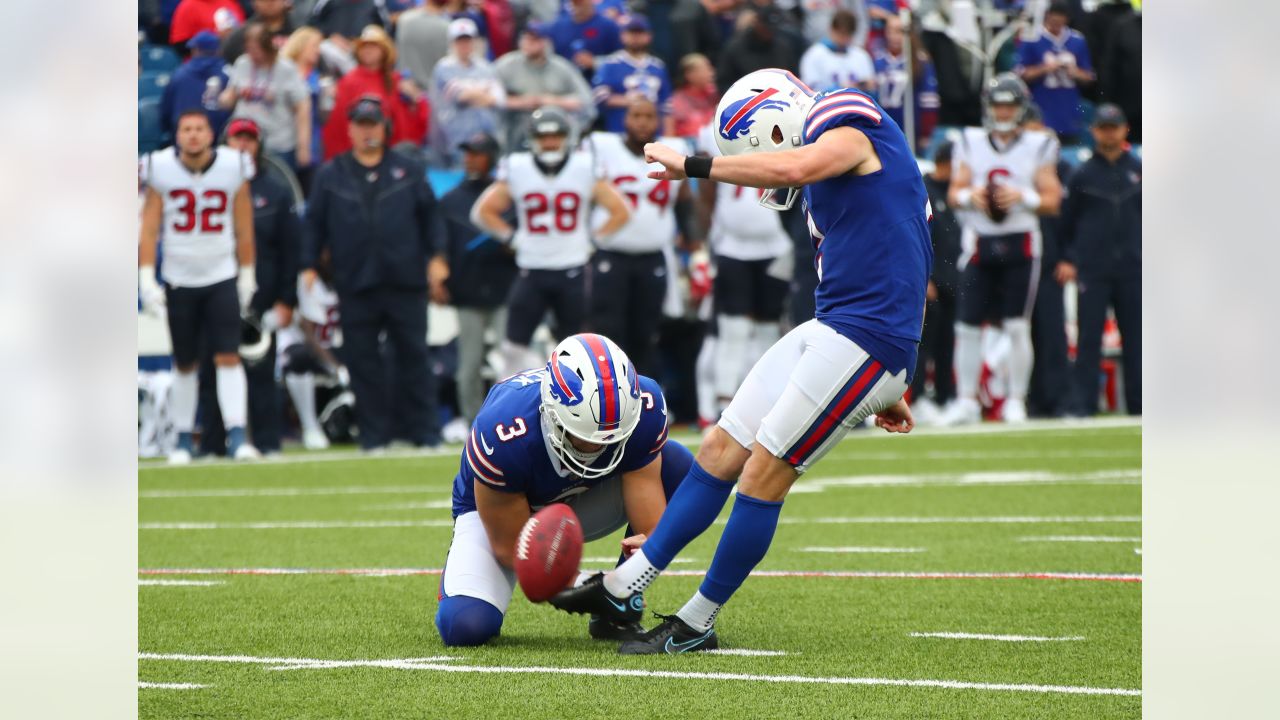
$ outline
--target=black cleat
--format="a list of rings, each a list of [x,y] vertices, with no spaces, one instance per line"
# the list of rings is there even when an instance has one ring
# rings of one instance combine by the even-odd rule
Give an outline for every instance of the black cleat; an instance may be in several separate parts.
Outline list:
[[[718,648],[718,638],[714,627],[704,632],[691,627],[675,615],[654,614],[664,621],[637,640],[625,642],[619,647],[619,653],[628,655],[649,654],[675,654],[687,652],[711,650]]]
[[[582,584],[562,591],[548,601],[552,606],[569,613],[598,615],[620,624],[638,623],[643,615],[644,601],[641,593],[635,593],[625,599],[618,599],[606,590],[603,584],[604,573],[595,573]]]
[[[588,630],[591,637],[597,640],[622,641],[623,642],[641,639],[645,635],[645,630],[639,622],[622,623],[597,615],[592,615],[589,622]]]

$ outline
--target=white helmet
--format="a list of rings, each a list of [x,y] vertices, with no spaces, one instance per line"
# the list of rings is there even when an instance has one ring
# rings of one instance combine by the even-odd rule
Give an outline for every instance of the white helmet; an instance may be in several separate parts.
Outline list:
[[[590,479],[606,476],[614,470],[622,460],[626,441],[638,425],[641,413],[639,377],[628,357],[614,342],[599,334],[583,333],[564,338],[553,351],[541,384],[541,412],[550,446],[565,467],[583,478]],[[588,443],[602,446],[598,451],[584,452],[576,448],[569,439],[570,435]],[[607,456],[601,464],[596,461],[603,455]]]
[[[721,99],[716,111],[716,143],[721,154],[729,156],[794,149],[803,145],[803,126],[816,94],[792,73],[782,69],[763,69],[745,75],[731,86]],[[785,200],[779,203],[774,197],[776,191],[764,193],[759,200],[762,206],[781,211],[792,206],[799,188],[788,188]]]

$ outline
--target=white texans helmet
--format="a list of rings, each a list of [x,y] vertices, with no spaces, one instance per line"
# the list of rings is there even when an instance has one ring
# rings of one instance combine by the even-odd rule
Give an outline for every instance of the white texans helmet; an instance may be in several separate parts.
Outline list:
[[[641,401],[638,374],[626,354],[612,341],[601,335],[582,332],[564,339],[553,350],[541,383],[541,410],[544,426],[551,448],[567,469],[586,479],[603,477],[612,472],[622,460],[626,441],[638,425],[641,414]],[[570,435],[600,448],[590,452],[584,452],[573,445]]]
[[[782,69],[764,69],[749,73],[734,83],[722,97],[716,111],[715,141],[721,154],[729,156],[794,149],[803,145],[803,126],[816,94],[792,73]],[[785,199],[779,203],[775,196],[777,191],[764,193],[759,200],[762,206],[781,211],[792,206],[799,192],[799,188],[787,188]]]

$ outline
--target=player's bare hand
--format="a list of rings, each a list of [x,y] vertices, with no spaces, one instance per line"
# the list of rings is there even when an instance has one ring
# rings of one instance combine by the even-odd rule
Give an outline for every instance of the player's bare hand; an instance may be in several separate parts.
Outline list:
[[[640,548],[647,539],[647,535],[642,533],[625,538],[621,541],[621,548],[622,552],[626,557],[630,557],[634,552]]]
[[[890,433],[909,433],[914,427],[914,419],[909,407],[904,399],[899,399],[895,404],[877,414],[875,423],[877,427],[881,428]]]
[[[682,180],[687,178],[684,172],[684,166],[685,156],[673,149],[660,143],[647,143],[644,148],[645,159],[647,163],[657,163],[662,165],[664,169],[649,172],[647,177],[657,180]]]
[[[938,298],[938,294],[937,287],[931,279],[928,283],[926,291],[926,300],[930,302],[936,301]]]
[[[304,288],[308,291],[312,290],[318,276],[314,269],[306,269],[299,274]]]
[[[1022,197],[1021,191],[1005,185],[1001,185],[996,187],[994,195],[996,205],[999,209],[1007,211],[1019,202]]]
[[[988,190],[985,186],[980,188],[974,188],[972,192],[970,201],[973,208],[979,212],[985,214],[989,214],[988,194]]]
[[[1074,264],[1066,261],[1060,261],[1055,268],[1055,278],[1059,284],[1064,285],[1069,282],[1074,282],[1077,278],[1077,270]]]

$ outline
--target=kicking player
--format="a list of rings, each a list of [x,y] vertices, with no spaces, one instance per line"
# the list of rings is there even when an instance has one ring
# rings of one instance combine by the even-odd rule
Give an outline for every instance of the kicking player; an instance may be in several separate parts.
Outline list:
[[[549,105],[533,112],[530,127],[532,151],[512,153],[500,163],[495,181],[477,200],[472,210],[473,224],[514,247],[518,276],[509,294],[506,335],[502,348],[506,376],[538,364],[529,347],[534,333],[549,308],[555,313],[555,330],[565,337],[582,329],[586,312],[586,264],[592,251],[589,221],[593,202],[608,211],[608,218],[594,235],[606,238],[622,228],[630,216],[623,197],[606,181],[589,153],[571,148],[572,129],[568,116],[560,109]],[[514,206],[518,225],[514,229],[502,215]]]
[[[626,197],[632,214],[628,222],[611,237],[599,239],[592,261],[591,295],[593,328],[630,349],[633,362],[641,372],[657,374],[653,350],[668,291],[668,271],[674,264],[674,251],[677,235],[692,243],[693,203],[688,182],[650,179],[642,148],[657,139],[659,123],[658,107],[650,98],[633,98],[625,111],[625,135],[605,132],[592,133],[588,141],[607,180]]]
[[[981,418],[978,390],[983,355],[981,326],[989,308],[994,304],[1010,344],[1008,354],[1009,390],[1001,411],[1004,422],[1020,422],[1027,419],[1025,402],[1033,365],[1030,319],[1039,282],[1041,248],[1040,215],[1057,215],[1063,193],[1057,173],[1059,142],[1052,133],[1020,127],[1030,101],[1025,83],[1010,72],[994,77],[983,94],[987,128],[965,128],[953,149],[953,174],[948,194],[951,206],[969,211],[961,214],[961,255],[957,264],[961,274],[957,305],[955,364],[957,397],[942,416],[943,425],[979,422]]]
[[[178,119],[175,146],[147,154],[139,163],[140,182],[146,186],[139,246],[139,294],[146,312],[166,311],[176,371],[172,388],[172,415],[179,439],[168,460],[174,464],[189,464],[194,453],[193,434],[198,394],[197,368],[202,345],[207,344],[214,354],[218,404],[227,432],[228,456],[238,460],[253,459],[261,456],[246,437],[247,381],[238,351],[241,338],[241,318],[256,290],[252,200],[248,182],[254,175],[253,161],[247,153],[227,147],[213,149],[214,133],[207,114],[200,110],[184,112]],[[163,239],[165,288],[161,288],[156,272],[157,245]]]
[[[552,605],[570,612],[596,612],[619,620],[638,619],[638,610],[622,612],[620,599],[645,589],[683,547],[713,524],[737,480],[737,497],[705,579],[691,601],[640,639],[622,643],[621,654],[676,653],[717,648],[716,615],[768,551],[786,494],[799,475],[814,464],[855,425],[874,414],[876,425],[890,432],[909,432],[915,424],[903,397],[915,365],[932,256],[927,195],[918,167],[901,130],[869,96],[852,88],[816,95],[789,72],[771,69],[752,72],[730,87],[717,110],[717,142],[725,158],[686,157],[658,143],[646,147],[646,157],[664,167],[650,175],[659,178],[709,177],[719,182],[786,190],[785,200],[770,194],[761,200],[772,208],[790,207],[802,187],[819,280],[815,295],[817,316],[788,333],[757,362],[717,424],[707,435],[695,462],[653,534],[626,562],[552,598]]]
[[[523,372],[494,386],[472,425],[453,488],[454,533],[440,586],[436,625],[446,646],[478,646],[498,635],[515,586],[513,559],[518,534],[533,512],[556,501],[571,505],[580,519],[586,541],[601,538],[627,525],[624,547],[633,550],[653,531],[669,499],[694,462],[691,452],[667,437],[666,403],[657,382],[639,375],[623,351],[609,339],[595,334],[578,334],[559,342],[544,368]],[[619,620],[593,615],[589,624],[589,634],[596,639],[626,640],[641,637],[644,630],[631,615]],[[620,601],[639,613],[644,600],[637,591]]]

